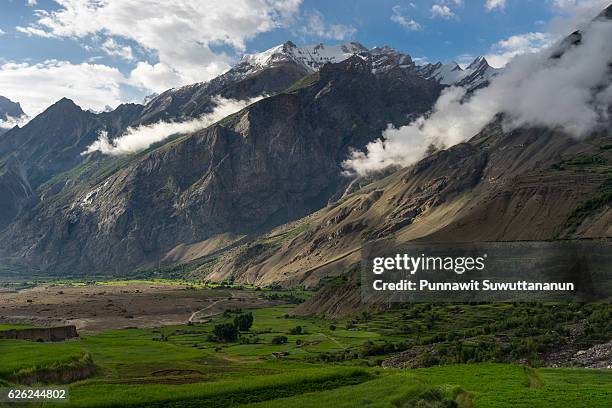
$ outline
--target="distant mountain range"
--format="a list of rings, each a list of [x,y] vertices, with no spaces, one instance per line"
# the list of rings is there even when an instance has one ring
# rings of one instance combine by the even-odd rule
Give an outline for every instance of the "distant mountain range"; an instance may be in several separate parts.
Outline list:
[[[429,64],[419,66],[415,65],[410,56],[386,46],[373,48],[369,50],[358,42],[353,42],[332,46],[321,44],[314,46],[298,47],[290,41],[264,52],[245,56],[236,68],[243,74],[248,74],[266,69],[277,64],[293,63],[303,68],[305,72],[310,73],[317,71],[326,63],[337,63],[356,55],[372,60],[373,71],[379,71],[396,67],[413,71],[427,79],[433,79],[444,85],[459,85],[471,88],[481,85],[497,74],[500,70],[491,67],[484,57],[478,57],[467,67],[463,70],[456,62]]]
[[[0,95],[0,135],[4,133],[9,129],[15,125],[18,121],[26,116],[19,103],[18,102],[14,102],[7,98]]]
[[[386,70],[397,69],[408,71],[413,75],[432,80],[444,85],[460,85],[472,89],[482,86],[499,71],[489,66],[483,57],[476,58],[472,64],[464,70],[455,63],[444,64],[440,63],[421,66],[416,65],[410,56],[388,47],[376,47],[370,50],[356,42],[330,46],[319,44],[314,46],[298,47],[289,41],[261,53],[245,55],[238,64],[225,73],[207,82],[198,83],[169,90],[152,98],[147,98],[148,102],[138,123],[150,123],[161,119],[166,120],[193,117],[209,112],[213,109],[212,99],[216,94],[226,98],[243,99],[262,94],[272,94],[280,91],[308,75],[315,73],[327,63],[339,63],[355,55],[369,61],[373,74],[379,74]]]
[[[416,65],[410,56],[387,47],[368,49],[356,42],[333,46],[298,47],[289,41],[264,52],[245,56],[237,65],[216,79],[170,90],[151,97],[145,105],[127,103],[110,112],[91,113],[64,98],[27,123],[0,136],[0,266],[18,270],[39,270],[51,273],[130,273],[136,269],[177,271],[214,280],[231,280],[258,284],[313,285],[325,276],[342,274],[359,262],[358,249],[368,239],[494,240],[543,239],[612,236],[612,211],[609,206],[611,133],[594,134],[588,141],[579,141],[555,129],[527,128],[506,132],[497,118],[469,141],[431,154],[414,166],[356,178],[345,176],[341,164],[354,149],[361,149],[379,137],[389,124],[400,127],[429,112],[445,87],[454,84],[470,91],[487,86],[492,77],[500,73],[479,56],[465,70],[455,64]],[[83,154],[104,130],[113,141],[130,127],[162,121],[183,121],[214,111],[219,98],[247,99],[263,95],[268,96],[208,127],[186,134],[173,136],[137,153],[112,157],[98,152]]]
[[[18,118],[25,115],[19,103],[18,102],[14,102],[7,98],[0,95],[0,119],[5,121],[11,118]]]

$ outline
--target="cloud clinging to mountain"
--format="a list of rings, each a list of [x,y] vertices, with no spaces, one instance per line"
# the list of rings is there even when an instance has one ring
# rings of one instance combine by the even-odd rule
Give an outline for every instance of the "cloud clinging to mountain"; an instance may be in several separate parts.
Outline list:
[[[212,112],[203,115],[198,118],[180,122],[166,122],[162,121],[152,124],[129,128],[121,135],[110,141],[106,132],[101,132],[98,139],[87,148],[82,154],[90,154],[98,151],[104,154],[111,155],[121,155],[135,153],[143,150],[149,147],[153,144],[164,140],[173,135],[191,133],[204,128],[230,115],[263,98],[263,96],[261,96],[245,100],[237,100],[218,97],[214,98],[215,107]]]
[[[505,114],[504,126],[507,130],[523,126],[543,126],[564,131],[577,137],[583,137],[610,119],[608,110],[612,102],[612,89],[609,66],[612,54],[612,21],[597,21],[588,26],[583,33],[582,43],[566,50],[560,58],[550,58],[557,50],[557,46],[532,54],[521,55],[512,60],[501,74],[492,79],[490,86],[479,90],[466,100],[465,90],[455,87],[447,88],[437,102],[430,116],[421,117],[409,125],[398,128],[389,127],[383,134],[382,138],[369,144],[364,151],[353,152],[350,158],[343,163],[348,171],[363,174],[393,165],[406,166],[414,163],[423,157],[430,146],[448,147],[466,140],[475,135],[501,111]]]

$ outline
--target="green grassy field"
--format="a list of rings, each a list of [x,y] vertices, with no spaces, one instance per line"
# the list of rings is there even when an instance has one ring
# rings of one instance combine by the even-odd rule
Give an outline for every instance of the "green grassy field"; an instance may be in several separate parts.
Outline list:
[[[535,370],[520,366],[497,364],[475,364],[473,365],[452,365],[413,370],[382,372],[377,378],[355,385],[319,392],[268,401],[252,405],[258,407],[298,407],[321,406],[348,407],[356,406],[377,407],[446,407],[450,406],[471,407],[609,407],[612,391],[612,372],[600,370],[558,369],[541,369]]]
[[[452,364],[459,355],[441,354],[434,347],[430,352],[444,358],[447,364],[415,369],[380,368],[379,361],[406,347],[436,346],[444,349],[461,342],[463,349],[478,345],[487,350],[485,339],[494,339],[485,325],[497,324],[499,331],[536,340],[555,327],[556,319],[544,318],[538,326],[529,317],[537,307],[543,317],[550,306],[567,321],[590,319],[593,326],[607,317],[607,305],[558,308],[558,305],[421,305],[340,320],[293,316],[294,304],[253,310],[253,326],[235,341],[224,344],[212,338],[215,325],[230,322],[243,311],[228,311],[205,324],[172,326],[150,329],[124,329],[83,336],[77,340],[55,343],[42,343],[13,340],[0,340],[0,382],[14,383],[32,374],[61,370],[76,371],[93,362],[96,371],[73,380],[70,385],[71,401],[57,406],[220,407],[249,405],[265,407],[348,407],[361,406],[384,407],[500,407],[504,406],[537,407],[577,406],[608,407],[612,398],[612,370],[529,368],[521,365],[479,362],[479,359],[498,360],[494,354],[468,353],[470,364]],[[607,325],[578,340],[586,343],[598,341]],[[522,325],[511,323],[522,319],[534,329],[528,334]],[[274,345],[274,338],[285,337],[287,342]]]

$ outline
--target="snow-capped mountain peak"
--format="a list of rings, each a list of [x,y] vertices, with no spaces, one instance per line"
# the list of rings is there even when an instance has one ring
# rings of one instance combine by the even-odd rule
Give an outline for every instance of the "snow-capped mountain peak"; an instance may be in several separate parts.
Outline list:
[[[481,57],[476,58],[467,68],[463,69],[454,61],[445,64],[438,62],[434,64],[416,65],[410,56],[386,45],[369,49],[357,42],[350,42],[342,44],[330,45],[319,44],[299,47],[291,41],[281,44],[259,53],[247,54],[233,67],[223,74],[207,82],[191,84],[167,91],[160,95],[146,100],[146,104],[152,106],[160,103],[164,104],[172,102],[172,95],[203,93],[212,95],[216,93],[228,84],[256,75],[269,69],[279,68],[285,65],[292,65],[292,75],[296,81],[300,76],[318,71],[327,63],[338,63],[346,60],[356,55],[370,63],[372,73],[376,75],[382,75],[394,69],[406,70],[424,78],[436,81],[443,85],[460,85],[472,90],[487,84],[489,79],[499,71],[489,66],[485,58]]]
[[[243,57],[240,64],[249,65],[254,70],[262,69],[277,64],[288,62],[294,62],[303,67],[309,72],[313,72],[319,69],[326,63],[336,63],[347,59],[353,55],[369,51],[364,46],[356,42],[351,42],[343,44],[328,46],[321,44],[297,47],[293,42],[289,41],[283,44],[273,47],[260,53],[252,54],[248,54]]]
[[[454,61],[444,64],[440,62],[433,64],[426,64],[417,68],[419,73],[423,76],[429,79],[433,79],[438,81],[444,85],[458,85],[467,87],[469,89],[474,89],[479,87],[488,82],[491,77],[499,73],[500,69],[496,69],[490,66],[487,61],[483,56],[479,56],[472,61],[464,70]]]
[[[478,57],[477,57],[470,63],[466,69],[468,71],[472,71],[479,68],[480,67],[486,65],[488,66],[488,63],[484,56],[480,56]]]
[[[435,70],[433,74],[430,78],[437,79],[441,84],[450,85],[456,83],[462,79],[463,80],[464,72],[456,62],[452,61],[451,62],[444,64],[439,63],[439,68]]]

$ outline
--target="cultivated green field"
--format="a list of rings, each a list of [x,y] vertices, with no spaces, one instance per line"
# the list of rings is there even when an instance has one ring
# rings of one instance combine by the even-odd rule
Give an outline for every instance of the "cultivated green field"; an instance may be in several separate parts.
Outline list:
[[[0,339],[0,382],[12,384],[35,378],[44,378],[54,372],[72,373],[69,403],[55,404],[64,407],[114,406],[147,407],[222,407],[250,405],[264,407],[349,407],[360,406],[383,407],[563,407],[568,406],[609,407],[612,400],[612,370],[530,368],[523,365],[494,363],[504,352],[527,358],[548,347],[559,322],[587,321],[593,328],[577,340],[587,345],[606,336],[607,326],[597,326],[609,313],[609,305],[504,305],[420,305],[339,320],[294,316],[295,304],[252,310],[254,324],[234,341],[221,342],[213,336],[215,326],[230,322],[247,311],[227,311],[204,324],[173,326],[150,329],[130,329],[114,330],[59,343],[43,343]],[[380,368],[381,361],[398,352],[423,347],[416,361],[421,369]],[[496,337],[500,332],[519,339],[505,343]],[[544,317],[535,322],[535,310]],[[551,311],[560,318],[549,318],[546,313]],[[528,342],[533,348],[522,349]]]

